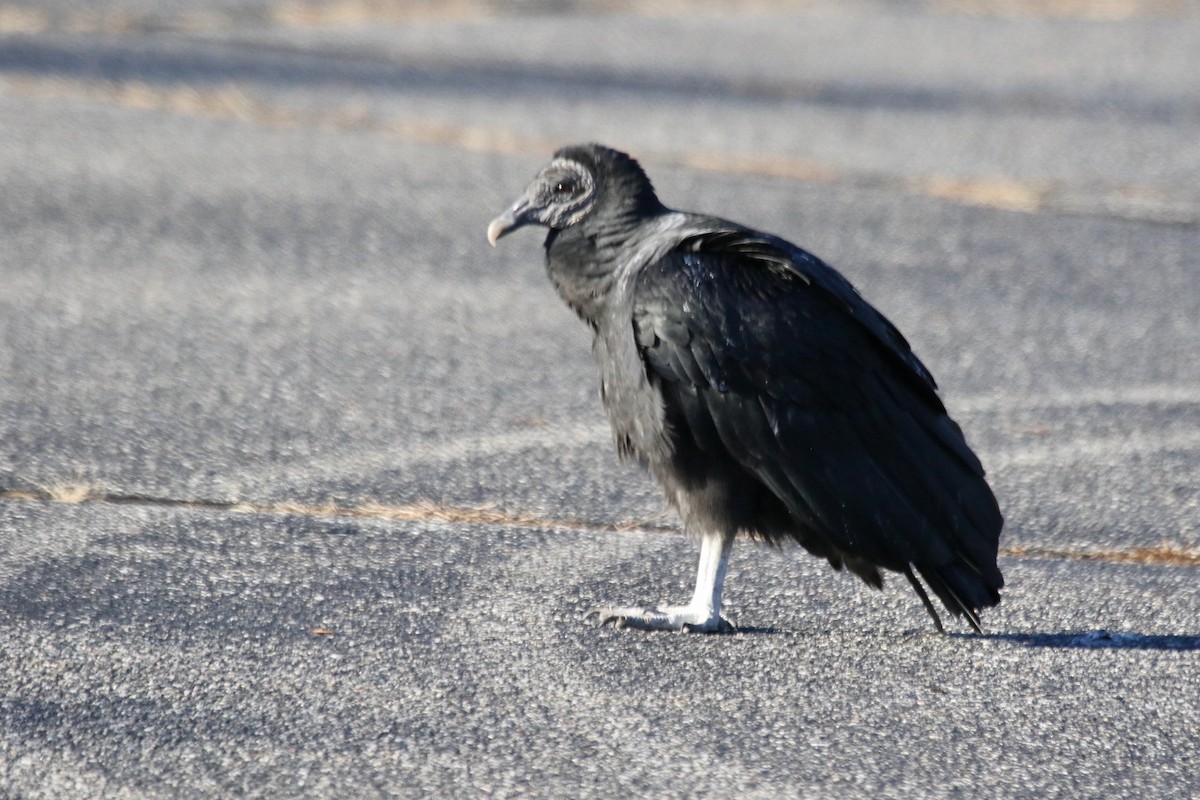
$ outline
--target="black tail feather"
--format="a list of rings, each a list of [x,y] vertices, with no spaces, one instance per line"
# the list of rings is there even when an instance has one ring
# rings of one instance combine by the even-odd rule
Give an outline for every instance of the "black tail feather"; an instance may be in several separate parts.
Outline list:
[[[906,565],[904,570],[904,574],[922,602],[933,621],[938,633],[945,633],[942,623],[924,588],[912,571],[911,567]]]
[[[964,617],[977,633],[982,633],[979,611],[983,608],[997,605],[1000,601],[998,587],[989,584],[977,573],[957,563],[934,569],[926,569],[916,566],[921,576],[932,591],[952,614]],[[931,608],[928,598],[920,589],[910,566],[905,569],[906,574],[926,606],[927,610]]]

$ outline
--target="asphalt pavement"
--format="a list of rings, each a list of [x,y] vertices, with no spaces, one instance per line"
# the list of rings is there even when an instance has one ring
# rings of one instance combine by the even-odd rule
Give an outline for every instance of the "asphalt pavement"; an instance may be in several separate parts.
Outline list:
[[[1192,798],[1200,791],[1200,6],[1147,0],[890,2],[369,2],[54,2],[0,4],[0,798],[415,797]],[[600,408],[587,333],[556,297],[543,272],[539,234],[523,230],[491,250],[483,231],[559,145],[595,139],[638,155],[667,205],[719,214],[786,236],[833,263],[908,336],[985,465],[1007,519],[1000,562],[1009,583],[980,636],[959,625],[939,637],[903,580],[876,592],[794,549],[736,544],[726,590],[737,634],[706,636],[597,629],[580,618],[595,603],[685,601],[697,555],[648,477],[618,463]]]

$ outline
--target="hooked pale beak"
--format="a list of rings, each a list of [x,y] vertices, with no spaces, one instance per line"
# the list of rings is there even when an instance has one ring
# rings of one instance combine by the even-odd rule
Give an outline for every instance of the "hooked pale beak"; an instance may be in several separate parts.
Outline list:
[[[533,221],[529,215],[530,208],[523,197],[504,213],[492,220],[488,226],[487,235],[489,243],[494,247],[500,238],[517,229]]]

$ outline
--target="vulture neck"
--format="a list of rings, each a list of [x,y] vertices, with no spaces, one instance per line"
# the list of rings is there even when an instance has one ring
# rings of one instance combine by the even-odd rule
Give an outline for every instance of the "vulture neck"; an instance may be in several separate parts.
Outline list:
[[[546,240],[547,271],[559,294],[578,316],[595,329],[610,306],[614,289],[632,265],[627,263],[631,251],[638,251],[642,240],[660,217],[670,212],[650,192],[645,195],[634,195],[614,208],[600,208],[582,223],[560,230],[551,230]]]

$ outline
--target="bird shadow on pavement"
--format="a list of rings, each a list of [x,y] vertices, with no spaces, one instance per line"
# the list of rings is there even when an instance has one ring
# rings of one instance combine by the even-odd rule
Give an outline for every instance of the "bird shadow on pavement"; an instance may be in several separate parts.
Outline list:
[[[729,630],[725,631],[713,632],[719,635],[781,635],[789,632],[779,628],[768,626],[760,626],[748,625],[746,626],[736,626]]]
[[[1099,630],[1052,633],[1028,633],[976,634],[971,636],[995,641],[1012,643],[1028,647],[1053,648],[1167,650],[1185,651],[1200,650],[1200,635],[1167,635]],[[967,634],[951,634],[957,636]]]

